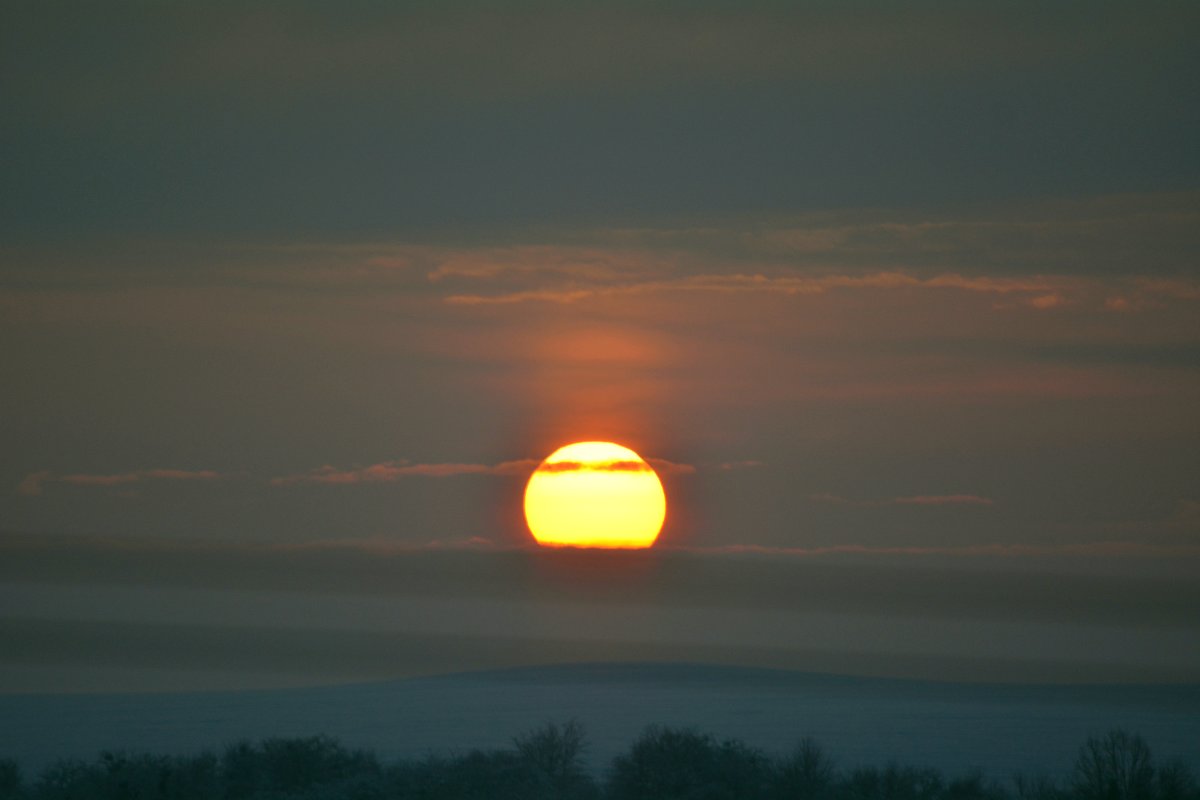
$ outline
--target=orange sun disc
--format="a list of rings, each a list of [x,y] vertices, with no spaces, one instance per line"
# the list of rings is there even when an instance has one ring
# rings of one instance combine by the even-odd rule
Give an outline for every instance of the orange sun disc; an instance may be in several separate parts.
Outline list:
[[[578,442],[558,449],[542,462],[529,479],[524,495],[524,513],[531,533],[540,545],[609,548],[646,548],[654,543],[662,527],[666,513],[666,498],[661,482],[652,467],[634,451],[611,442]]]

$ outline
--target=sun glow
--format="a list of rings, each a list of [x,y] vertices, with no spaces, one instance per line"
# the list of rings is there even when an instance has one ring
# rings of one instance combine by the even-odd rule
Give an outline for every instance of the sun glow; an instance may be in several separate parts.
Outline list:
[[[613,548],[647,548],[655,542],[665,520],[666,502],[664,490],[656,472],[634,451],[611,442],[578,442],[558,449],[543,461],[530,478],[525,490],[524,505],[526,521],[533,536],[541,545]]]

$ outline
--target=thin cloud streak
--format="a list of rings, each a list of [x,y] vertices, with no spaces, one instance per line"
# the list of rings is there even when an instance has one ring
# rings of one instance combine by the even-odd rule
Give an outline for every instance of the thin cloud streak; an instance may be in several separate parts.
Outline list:
[[[1127,541],[1099,541],[1067,544],[1007,544],[995,543],[954,546],[884,546],[840,545],[820,547],[785,547],[745,544],[704,547],[679,546],[658,548],[662,550],[701,554],[756,555],[790,557],[809,557],[835,555],[989,557],[1004,558],[1074,556],[1119,558],[1124,557],[1182,557],[1187,558],[1200,557],[1200,545],[1180,544],[1163,544]]]
[[[1003,543],[933,546],[879,546],[852,544],[806,547],[795,547],[753,544],[709,545],[678,545],[656,544],[647,553],[669,554],[674,553],[716,556],[758,555],[788,558],[804,558],[834,556],[886,556],[909,557],[939,556],[970,558],[1083,557],[1112,558],[1134,557],[1157,558],[1200,558],[1200,544],[1143,542],[1137,541],[1110,540],[1055,544]],[[581,547],[546,548],[533,543],[525,544],[500,543],[484,537],[474,536],[459,540],[432,540],[425,542],[402,542],[383,537],[344,539],[320,539],[294,543],[260,546],[256,552],[286,553],[319,550],[398,554],[445,550],[483,550],[499,553],[539,553],[551,551],[558,554],[589,550]],[[602,548],[596,552],[601,556],[619,558],[622,552]],[[158,549],[186,548],[188,544],[172,543],[167,545],[157,544]]]
[[[994,501],[990,498],[968,494],[956,494],[952,495],[925,495],[895,498],[890,502],[900,505],[925,505],[929,506],[948,505],[993,505]]]
[[[108,553],[141,553],[149,556],[182,555],[261,557],[318,551],[398,555],[437,551],[487,551],[498,554],[551,553],[560,557],[586,548],[545,548],[533,543],[522,544],[502,543],[479,535],[458,539],[434,539],[421,542],[399,540],[385,536],[314,539],[292,542],[243,542],[200,540],[169,540],[132,537],[103,537],[60,535],[41,536],[0,532],[0,550],[12,565],[13,554],[54,553],[64,549]],[[595,551],[597,557],[616,560],[629,555],[669,555],[673,553],[715,556],[758,556],[806,558],[832,556],[888,556],[907,557],[940,556],[969,558],[1082,557],[1111,558],[1200,558],[1200,543],[1174,543],[1111,539],[1054,544],[988,542],[957,545],[884,545],[844,544],[824,546],[785,546],[744,543],[724,545],[668,545],[660,543],[648,550],[631,553],[606,549]]]
[[[946,217],[914,222],[912,210],[890,209],[734,220],[705,227],[581,228],[550,234],[543,230],[518,232],[516,243],[433,244],[416,239],[239,244],[246,263],[232,273],[243,283],[274,286],[335,284],[367,288],[385,284],[413,291],[470,284],[496,286],[496,292],[448,292],[460,302],[541,300],[565,302],[600,291],[632,291],[639,286],[690,278],[753,277],[758,273],[822,282],[830,274],[879,282],[875,276],[898,272],[931,286],[1011,290],[1011,279],[1025,278],[1025,288],[1051,303],[1057,288],[1103,287],[1119,296],[1126,293],[1182,300],[1200,298],[1200,283],[1188,278],[1191,262],[1185,256],[1199,245],[1200,193],[1159,193],[1094,197],[1066,204],[1027,203],[994,209],[991,216]],[[262,269],[257,254],[288,259],[287,269]],[[33,281],[45,268],[22,270],[21,281]],[[1154,242],[1135,250],[1137,242]]]
[[[18,485],[16,493],[27,496],[36,496],[42,494],[43,490],[43,483],[52,479],[52,473],[48,471],[39,471],[26,476]]]
[[[326,465],[308,473],[271,478],[270,485],[285,486],[301,484],[347,485],[369,483],[388,483],[416,477],[443,478],[472,475],[512,477],[524,477],[533,473],[541,463],[538,459],[517,459],[492,465],[473,463],[410,463],[406,461],[390,461],[359,468],[341,469]],[[696,466],[657,458],[647,458],[645,462],[619,461],[592,464],[570,461],[547,465],[544,469],[550,472],[561,472],[581,470],[616,471],[640,471],[652,468],[660,475],[679,475],[696,473]]]
[[[352,469],[340,469],[327,465],[305,474],[277,477],[270,480],[272,486],[284,486],[307,483],[314,484],[340,485],[393,482],[412,477],[442,478],[467,475],[517,476],[530,474],[537,466],[539,462],[533,459],[522,459],[490,465],[469,463],[423,463],[411,464],[405,461],[390,461]]]
[[[697,468],[693,465],[684,463],[674,462],[659,458],[646,458],[646,462],[650,464],[659,475],[680,475],[693,474],[697,472]]]
[[[129,485],[149,481],[212,481],[225,477],[221,473],[211,470],[149,469],[122,473],[101,474],[75,473],[55,476],[51,471],[40,471],[31,474],[21,481],[17,488],[18,493],[27,496],[36,496],[44,493],[45,484],[56,483],[86,487],[109,487]]]
[[[811,502],[835,505],[846,505],[866,508],[897,505],[920,506],[952,506],[957,505],[990,506],[994,505],[994,500],[988,497],[972,494],[918,495],[897,497],[883,500],[854,501],[842,496],[830,493],[813,493],[808,498]]]
[[[762,274],[701,274],[676,279],[638,282],[590,288],[550,289],[527,290],[494,295],[460,294],[447,296],[443,301],[456,305],[512,304],[536,301],[565,304],[597,296],[671,292],[739,293],[760,292],[790,295],[817,295],[840,289],[949,289],[1005,295],[1012,293],[1034,293],[1044,297],[1066,288],[1066,279],[972,277],[955,274],[945,274],[925,279],[901,272],[878,272],[863,276],[829,275],[820,277],[777,276],[772,278]]]
[[[755,469],[767,466],[764,461],[753,460],[742,460],[738,461],[723,462],[716,465],[716,469],[722,471],[731,471],[747,469]]]

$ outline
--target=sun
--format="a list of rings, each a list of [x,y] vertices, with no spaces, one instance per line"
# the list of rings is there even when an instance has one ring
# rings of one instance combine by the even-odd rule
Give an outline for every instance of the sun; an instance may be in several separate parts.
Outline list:
[[[647,548],[654,543],[662,527],[666,513],[666,498],[661,482],[652,467],[633,450],[610,442],[589,441],[570,444],[556,450],[541,463],[529,479],[524,496],[525,518],[532,534],[540,545],[609,548]]]

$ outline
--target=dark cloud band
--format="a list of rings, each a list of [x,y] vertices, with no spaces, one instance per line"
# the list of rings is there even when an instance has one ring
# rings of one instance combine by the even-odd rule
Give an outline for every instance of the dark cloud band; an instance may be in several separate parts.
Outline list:
[[[653,472],[652,468],[645,462],[628,460],[624,461],[609,461],[595,462],[561,461],[539,465],[538,471],[546,473],[561,473],[583,471],[610,472]]]

